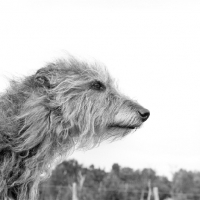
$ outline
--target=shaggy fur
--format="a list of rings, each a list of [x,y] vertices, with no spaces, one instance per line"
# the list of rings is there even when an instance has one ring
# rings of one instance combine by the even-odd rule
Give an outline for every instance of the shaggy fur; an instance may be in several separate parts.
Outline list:
[[[6,200],[10,199],[17,200],[37,200],[37,188],[39,183],[44,176],[49,171],[51,163],[60,156],[64,156],[76,149],[91,148],[103,141],[108,139],[112,140],[123,137],[128,134],[131,130],[136,129],[149,117],[149,111],[145,109],[125,96],[119,93],[115,87],[112,80],[105,69],[101,69],[96,63],[91,66],[84,62],[81,62],[71,57],[68,61],[62,60],[52,63],[37,71],[37,73],[20,81],[11,81],[11,87],[4,93],[0,97],[0,200]]]

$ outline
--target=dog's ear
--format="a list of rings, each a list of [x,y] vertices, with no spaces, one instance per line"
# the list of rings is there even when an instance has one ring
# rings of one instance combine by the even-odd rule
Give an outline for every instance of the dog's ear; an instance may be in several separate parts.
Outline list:
[[[34,81],[38,84],[36,85],[38,85],[42,87],[44,87],[48,89],[52,88],[51,87],[50,78],[49,79],[48,74],[47,76],[43,70],[38,70],[35,75]]]

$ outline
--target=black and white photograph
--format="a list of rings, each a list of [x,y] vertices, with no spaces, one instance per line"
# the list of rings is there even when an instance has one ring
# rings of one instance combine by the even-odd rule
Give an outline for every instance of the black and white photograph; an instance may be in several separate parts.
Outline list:
[[[20,0],[1,0],[0,5],[0,200],[200,200],[200,60],[200,1],[196,0]]]

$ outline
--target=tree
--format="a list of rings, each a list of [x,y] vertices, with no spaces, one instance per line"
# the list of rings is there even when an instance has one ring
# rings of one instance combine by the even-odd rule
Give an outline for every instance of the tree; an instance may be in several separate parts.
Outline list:
[[[118,176],[119,176],[120,170],[120,166],[116,163],[112,165],[112,172],[116,174]]]
[[[78,182],[78,174],[80,170],[81,172],[82,166],[75,160],[68,160],[70,161],[65,161],[60,164],[54,169],[50,178],[48,182],[48,195],[50,195],[53,200],[58,199],[62,199],[63,195],[71,197],[71,191],[70,187],[72,186],[73,182]]]
[[[153,186],[158,188],[159,190],[159,196],[160,200],[163,200],[167,198],[172,196],[172,188],[171,183],[167,178],[162,176],[160,177],[158,176],[154,182]]]
[[[199,172],[195,172],[187,171],[182,169],[180,170],[174,174],[173,179],[173,192],[176,200],[183,198],[193,200],[199,200],[200,186],[200,174]]]
[[[115,172],[116,171],[113,171],[110,173],[104,178],[103,183],[102,196],[104,200],[123,200],[123,192],[121,188],[121,181],[120,179]]]
[[[106,175],[106,172],[103,170],[99,169],[95,169],[95,167],[91,165],[89,169],[84,169],[85,178],[84,185],[84,186],[81,192],[81,199],[84,199],[89,200],[89,199],[93,200],[100,199],[100,195],[102,183],[103,180]]]

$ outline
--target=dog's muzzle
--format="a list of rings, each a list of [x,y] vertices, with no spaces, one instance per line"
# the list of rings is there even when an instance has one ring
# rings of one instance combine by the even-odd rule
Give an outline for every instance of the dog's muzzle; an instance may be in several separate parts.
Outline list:
[[[144,122],[148,119],[150,115],[150,111],[136,103],[129,100],[128,100],[124,102],[124,103],[118,111],[114,117],[113,121],[109,124],[109,127],[116,128],[121,128],[132,129],[139,128],[142,124]]]

